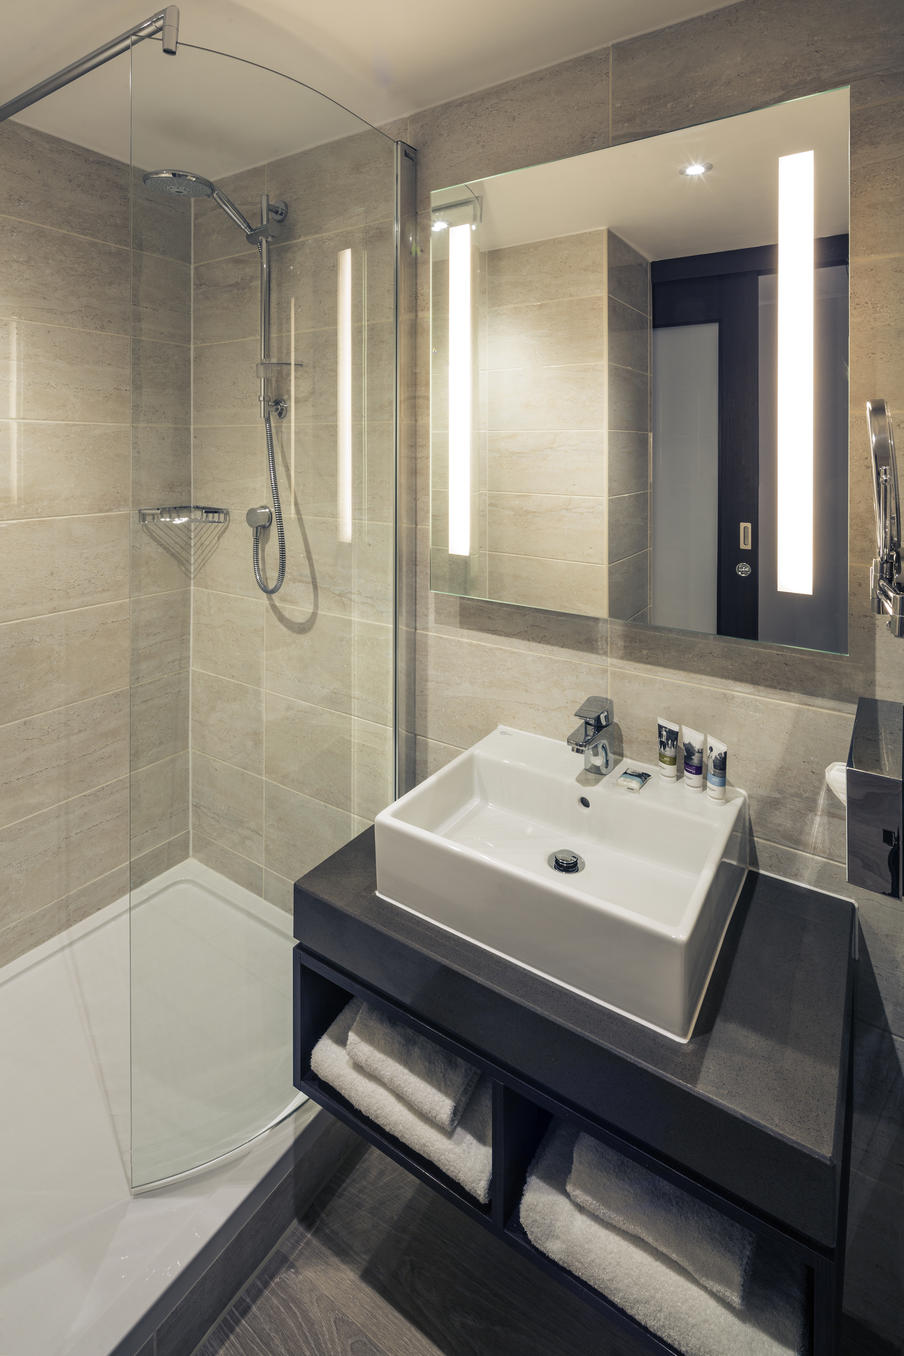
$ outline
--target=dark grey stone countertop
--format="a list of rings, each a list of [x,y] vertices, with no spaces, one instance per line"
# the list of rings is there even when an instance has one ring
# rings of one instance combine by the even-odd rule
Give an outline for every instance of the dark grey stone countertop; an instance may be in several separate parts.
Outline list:
[[[681,1167],[816,1241],[833,1245],[838,1202],[849,1027],[848,993],[854,910],[852,902],[750,872],[691,1040],[682,1045],[381,899],[376,893],[373,829],[369,829],[309,873],[296,886],[295,935],[306,947],[360,978],[444,1030]]]

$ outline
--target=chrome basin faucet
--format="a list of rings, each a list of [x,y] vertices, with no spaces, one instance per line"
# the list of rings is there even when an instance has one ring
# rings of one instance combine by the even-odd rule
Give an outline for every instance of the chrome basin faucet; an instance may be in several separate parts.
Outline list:
[[[612,722],[612,703],[607,697],[591,696],[584,701],[574,714],[583,722],[567,737],[567,743],[576,753],[584,753],[584,770],[598,777],[606,775],[612,768],[612,757],[609,740],[604,733]]]

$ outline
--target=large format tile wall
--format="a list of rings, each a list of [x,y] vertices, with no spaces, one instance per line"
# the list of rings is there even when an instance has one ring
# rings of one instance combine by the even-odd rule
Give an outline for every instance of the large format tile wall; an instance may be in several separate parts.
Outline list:
[[[194,400],[193,500],[230,509],[231,521],[195,574],[193,597],[192,702],[192,855],[288,910],[293,881],[370,822],[392,795],[393,402],[394,384],[393,252],[394,184],[392,143],[378,132],[365,132],[226,178],[221,185],[252,222],[258,220],[261,193],[288,202],[288,217],[273,253],[273,359],[286,364],[274,389],[289,400],[289,416],[275,425],[289,561],[282,591],[268,600],[255,585],[246,508],[270,501],[263,426],[258,405],[258,255],[216,205],[195,205],[193,258]],[[351,250],[353,303],[353,526],[351,542],[340,541],[337,501],[337,255]],[[276,532],[271,529],[263,556],[266,578],[276,575]]]
[[[575,708],[588,693],[609,692],[631,754],[654,759],[656,715],[661,712],[718,734],[729,743],[731,778],[749,790],[758,857],[762,868],[844,892],[844,814],[823,788],[823,768],[846,753],[858,693],[904,701],[904,648],[867,609],[867,572],[873,533],[863,406],[868,397],[883,396],[904,413],[904,145],[904,25],[899,0],[747,1],[411,116],[392,128],[419,150],[419,193],[424,241],[432,189],[663,132],[849,83],[852,97],[850,656],[823,656],[432,595],[428,575],[428,288],[420,293],[419,396],[418,773],[423,776],[502,721],[557,738],[568,732]],[[860,900],[863,938],[856,1035],[857,1089],[847,1305],[854,1317],[901,1349],[904,1331],[900,1294],[904,1263],[904,1079],[904,906],[864,893]]]
[[[130,731],[143,756],[137,777],[136,854],[151,852],[188,822],[161,821],[155,726],[161,692],[149,684],[130,714],[130,555],[136,567],[144,621],[138,667],[151,685],[159,678],[151,620],[159,575],[137,540],[130,552],[130,397],[133,324],[138,351],[168,322],[155,295],[158,276],[176,266],[168,256],[169,220],[152,209],[134,252],[130,240],[128,166],[12,122],[0,128],[0,409],[0,573],[3,583],[0,611],[0,768],[0,964],[28,949],[127,891],[130,877]],[[149,386],[143,412],[149,439],[161,415]],[[180,730],[181,749],[187,746],[187,729]]]

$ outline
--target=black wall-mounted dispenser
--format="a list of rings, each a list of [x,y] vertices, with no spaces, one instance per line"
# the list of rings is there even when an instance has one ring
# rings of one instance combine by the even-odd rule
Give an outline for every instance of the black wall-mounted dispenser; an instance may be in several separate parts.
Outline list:
[[[859,698],[846,769],[847,799],[847,879],[849,883],[891,897],[902,898],[902,821],[904,817],[904,706],[896,702]]]

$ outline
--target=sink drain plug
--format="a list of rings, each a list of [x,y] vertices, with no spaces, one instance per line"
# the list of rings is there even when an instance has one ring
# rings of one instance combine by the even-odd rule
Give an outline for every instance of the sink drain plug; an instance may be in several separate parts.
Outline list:
[[[584,859],[578,854],[568,849],[559,849],[550,854],[547,860],[549,865],[557,871],[565,873],[575,873],[584,869],[585,865]]]

